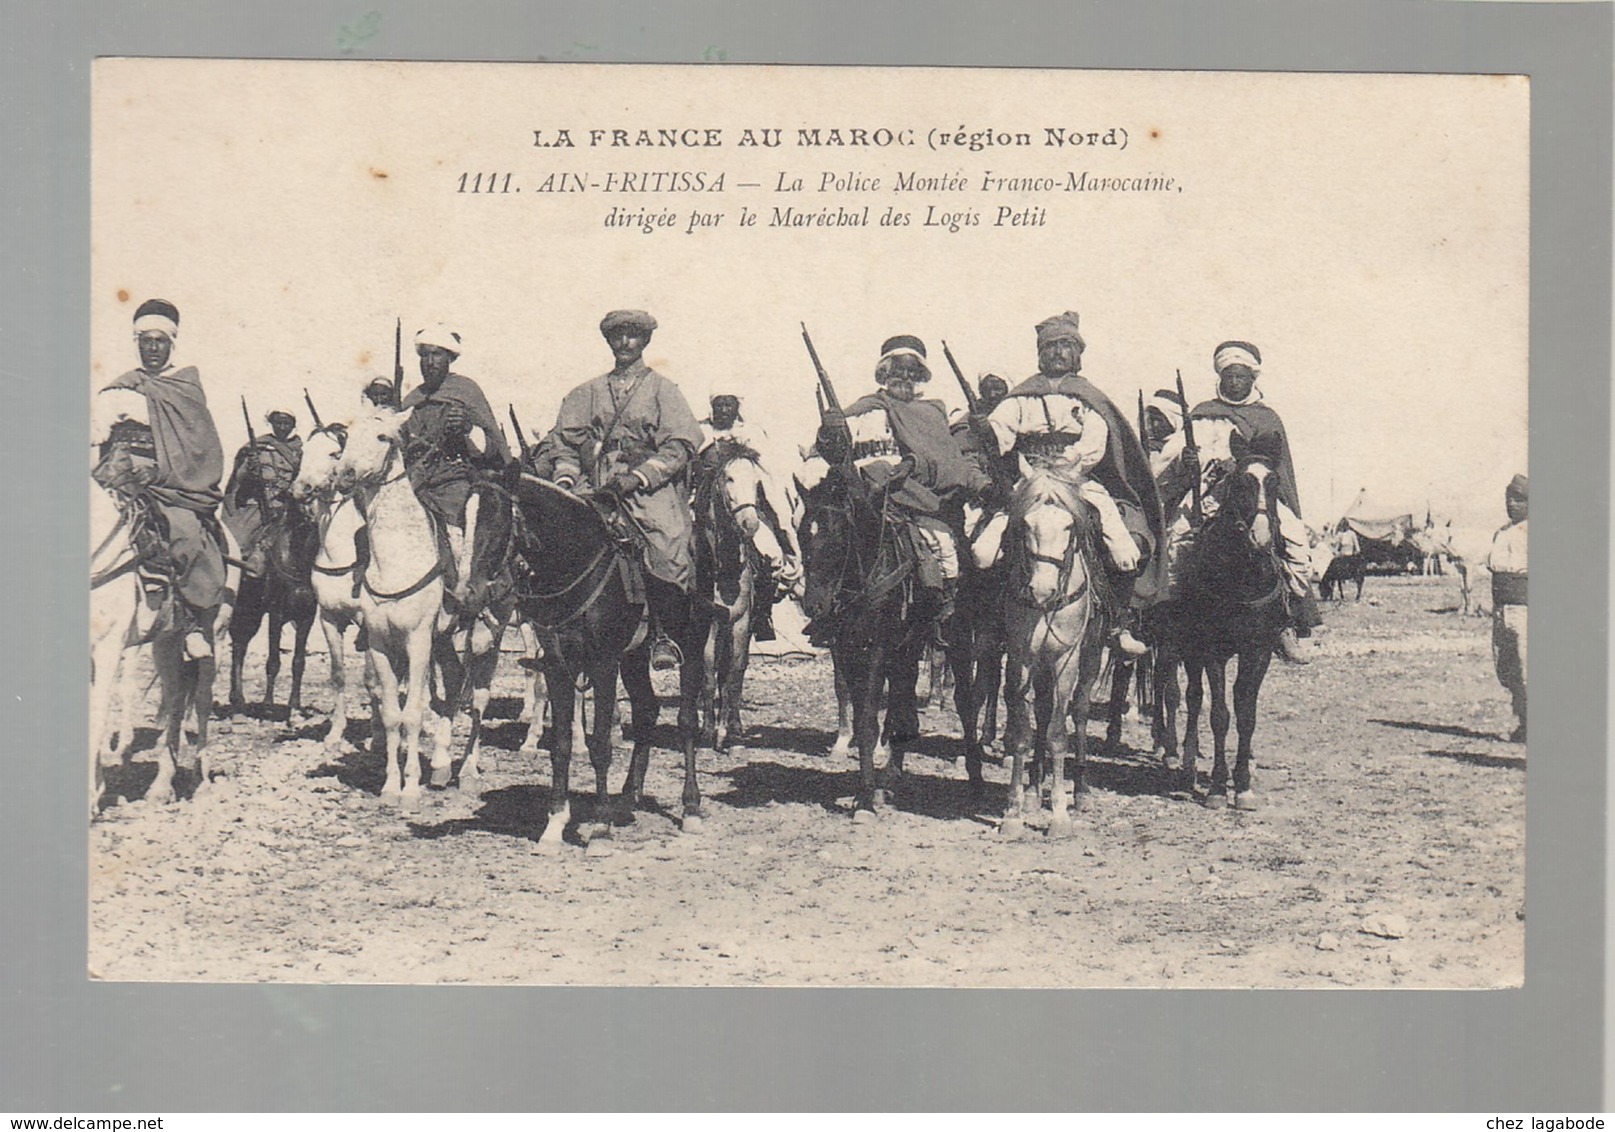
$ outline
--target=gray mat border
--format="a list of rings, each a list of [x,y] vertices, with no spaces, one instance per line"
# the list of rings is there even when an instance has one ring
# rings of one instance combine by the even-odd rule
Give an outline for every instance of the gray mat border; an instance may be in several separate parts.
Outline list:
[[[1592,1110],[1602,1106],[1606,671],[1607,593],[1587,586],[1607,562],[1610,392],[1611,6],[1602,4],[1168,2],[995,4],[827,3],[776,11],[761,4],[613,2],[583,6],[371,0],[222,5],[164,0],[127,4],[25,0],[0,13],[8,66],[0,74],[6,155],[5,375],[12,399],[0,452],[6,529],[40,540],[14,571],[0,707],[6,780],[0,799],[1,1112],[626,1108],[908,1108]],[[88,74],[97,54],[340,58],[339,32],[368,11],[380,12],[379,30],[354,53],[360,58],[982,65],[1134,68],[1526,73],[1533,77],[1532,416],[1537,657],[1529,809],[1527,987],[1515,992],[1001,992],[232,987],[87,984],[84,975],[86,847],[82,829],[85,670],[83,431],[88,361]]]

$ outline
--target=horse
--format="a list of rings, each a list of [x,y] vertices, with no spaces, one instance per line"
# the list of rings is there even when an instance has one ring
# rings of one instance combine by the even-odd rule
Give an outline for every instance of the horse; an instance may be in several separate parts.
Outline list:
[[[762,474],[757,453],[736,441],[720,441],[702,453],[694,488],[696,535],[694,562],[697,591],[712,602],[714,612],[703,649],[706,675],[701,695],[702,741],[719,752],[727,752],[742,732],[741,714],[744,679],[749,660],[756,581],[765,566],[753,542],[765,528],[760,508],[764,505]]]
[[[461,790],[474,793],[480,786],[479,755],[482,719],[509,609],[493,609],[463,625],[445,603],[446,548],[440,545],[438,527],[411,487],[402,459],[402,431],[411,413],[383,408],[352,425],[337,467],[337,485],[351,490],[366,526],[370,558],[360,578],[360,607],[370,662],[374,667],[387,763],[382,799],[412,813],[420,807],[420,734],[428,715],[432,667],[440,673],[444,690],[431,757],[431,785],[446,787],[453,777],[451,746],[453,718],[468,701],[471,729],[458,777]]]
[[[1008,579],[1007,557],[1001,552],[984,564],[976,554],[969,555],[959,582],[953,614],[944,628],[945,656],[952,677],[954,705],[960,721],[966,769],[975,768],[970,781],[980,787],[980,766],[987,747],[996,737],[998,697],[1002,686],[1006,650],[1005,623],[1005,589]]]
[[[805,607],[813,619],[814,637],[829,641],[837,682],[847,687],[852,709],[852,731],[859,752],[860,776],[853,817],[856,823],[871,822],[901,782],[904,743],[918,736],[918,710],[915,694],[919,663],[931,623],[913,597],[915,553],[910,534],[889,510],[888,497],[913,471],[912,458],[906,457],[894,467],[876,463],[866,473],[839,464],[808,493],[801,534],[808,574]],[[890,747],[883,773],[877,774],[875,763],[879,743]],[[887,711],[883,740],[879,712],[884,701]]]
[[[549,696],[542,663],[544,652],[537,626],[522,617],[518,611],[515,624],[522,641],[524,655],[518,663],[528,674],[523,689],[523,701],[518,720],[529,725],[518,752],[524,755],[536,755],[540,748],[545,718],[549,713]],[[579,698],[572,731],[574,747],[586,746],[584,702]],[[580,696],[587,689],[584,684],[577,689]]]
[[[353,498],[336,490],[337,468],[348,436],[345,426],[329,425],[314,430],[305,442],[301,463],[292,486],[293,500],[312,515],[318,534],[318,547],[310,569],[310,582],[318,609],[318,619],[326,645],[333,702],[324,747],[330,752],[341,748],[350,716],[345,666],[345,637],[348,627],[358,626],[357,651],[366,658],[366,684],[373,694],[375,681],[361,616],[358,577],[359,539],[363,537],[363,519]],[[372,723],[379,726],[379,715],[372,704]]]
[[[1151,610],[1156,630],[1168,656],[1185,664],[1187,713],[1180,775],[1183,789],[1192,796],[1197,792],[1198,726],[1203,700],[1202,673],[1210,687],[1214,757],[1208,805],[1225,805],[1230,776],[1226,754],[1229,713],[1226,697],[1226,666],[1231,657],[1239,659],[1232,697],[1238,745],[1232,776],[1235,809],[1249,810],[1258,807],[1251,780],[1252,738],[1256,726],[1258,695],[1287,617],[1287,576],[1280,558],[1282,543],[1273,463],[1259,454],[1236,453],[1234,472],[1221,478],[1211,492],[1215,513],[1201,528],[1180,596]]]
[[[1049,837],[1068,837],[1072,828],[1065,795],[1065,760],[1068,750],[1074,753],[1073,804],[1079,811],[1087,808],[1086,755],[1086,722],[1094,687],[1099,677],[1107,627],[1096,585],[1104,586],[1097,521],[1071,484],[1044,471],[1023,478],[1012,495],[1008,533],[1010,564],[1006,621],[1010,666],[1006,736],[1013,760],[1008,804],[1000,831],[1006,838],[1021,834],[1028,805],[1025,784],[1032,790],[1031,807],[1041,809],[1042,774],[1051,772]],[[1034,760],[1029,782],[1024,772],[1027,747],[1033,748]]]
[[[585,676],[596,700],[588,753],[596,776],[595,820],[588,828],[586,853],[598,856],[611,853],[611,827],[619,818],[630,822],[643,801],[643,788],[658,705],[650,675],[646,585],[635,548],[615,524],[615,516],[604,498],[586,499],[538,477],[524,473],[515,489],[516,604],[522,618],[535,626],[543,651],[542,663],[552,715],[552,777],[547,820],[536,850],[545,856],[558,853],[571,818],[570,775],[578,680]],[[681,830],[688,835],[702,831],[704,817],[695,769],[707,621],[700,602],[691,598],[684,626],[668,626],[682,654],[678,726],[684,759]],[[622,810],[614,808],[608,786],[619,673],[630,700],[632,753],[622,792]]]
[[[229,628],[232,647],[229,702],[232,711],[241,711],[245,702],[242,677],[248,647],[267,617],[268,639],[263,706],[268,708],[274,705],[274,691],[281,665],[281,642],[285,625],[291,623],[294,633],[288,720],[301,711],[301,688],[306,662],[308,636],[320,608],[311,578],[314,564],[321,548],[321,531],[301,506],[290,505],[267,523],[261,537],[264,564],[262,575],[244,575]]]
[[[158,715],[157,774],[145,795],[148,801],[167,804],[175,799],[174,783],[188,717],[194,716],[198,782],[195,793],[206,791],[213,773],[207,751],[208,725],[212,715],[215,663],[211,656],[195,661],[185,657],[183,639],[188,627],[178,614],[173,579],[149,563],[136,539],[136,526],[145,520],[143,502],[96,487],[91,494],[92,553],[90,587],[91,660],[89,805],[91,818],[97,816],[103,786],[100,760],[108,738],[111,698],[121,682],[123,721],[117,755],[125,759],[131,746],[136,654],[149,642],[162,693]],[[201,628],[210,645],[228,622],[240,579],[239,552],[226,530],[218,529],[226,563],[225,590],[219,607],[203,612]]]
[[[1354,581],[1356,586],[1355,600],[1360,601],[1366,575],[1366,561],[1360,553],[1333,556],[1319,583],[1319,597],[1324,600],[1332,600],[1337,603],[1345,601],[1345,586],[1348,581]]]

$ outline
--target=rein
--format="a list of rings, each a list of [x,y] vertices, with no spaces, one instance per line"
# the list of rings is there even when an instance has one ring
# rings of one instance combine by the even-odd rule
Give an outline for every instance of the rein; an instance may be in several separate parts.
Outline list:
[[[377,590],[370,582],[368,568],[359,578],[365,591],[374,599],[380,601],[397,601],[417,594],[443,575],[444,563],[440,554],[438,559],[425,575],[412,585],[402,590],[390,593]],[[399,449],[396,440],[389,440],[389,451],[379,474],[385,477],[398,454]],[[407,467],[390,478],[381,479],[376,485],[377,489],[399,482],[407,476]],[[367,526],[370,519],[366,516]],[[346,569],[353,570],[352,565]]]
[[[1072,523],[1064,554],[1059,557],[1033,553],[1025,548],[1023,541],[1018,539],[1012,546],[1019,548],[1019,557],[1026,562],[1040,562],[1058,567],[1056,591],[1050,598],[1041,602],[1032,599],[1030,595],[1030,574],[1024,584],[1015,588],[1011,596],[1016,603],[1038,611],[1049,617],[1079,600],[1089,590],[1089,580],[1085,577],[1080,585],[1073,591],[1068,592],[1082,538],[1077,514],[1062,503],[1057,505],[1072,517]],[[1025,528],[1025,519],[1023,515],[1014,521],[1018,527]]]

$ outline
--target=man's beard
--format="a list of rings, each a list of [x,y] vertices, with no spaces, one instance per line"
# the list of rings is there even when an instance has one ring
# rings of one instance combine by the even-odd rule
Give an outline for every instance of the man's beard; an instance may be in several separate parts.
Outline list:
[[[887,386],[888,393],[897,400],[905,402],[912,402],[917,396],[916,384],[910,379],[904,378],[895,378],[890,380]]]

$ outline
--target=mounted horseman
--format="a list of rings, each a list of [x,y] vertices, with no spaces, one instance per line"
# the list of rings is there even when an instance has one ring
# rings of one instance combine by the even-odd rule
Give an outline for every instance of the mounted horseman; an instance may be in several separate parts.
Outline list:
[[[1160,501],[1149,458],[1131,424],[1105,393],[1080,373],[1085,346],[1077,312],[1067,311],[1036,326],[1039,372],[1019,385],[990,413],[974,415],[971,424],[988,456],[1014,456],[1022,476],[1041,470],[1069,483],[1097,514],[1106,555],[1109,600],[1105,620],[1114,627],[1113,638],[1123,654],[1136,657],[1148,650],[1125,625],[1125,612],[1153,604],[1161,586],[1160,551],[1166,541]]]
[[[1186,442],[1190,428],[1198,432],[1200,444],[1227,452],[1236,433],[1243,451],[1262,454],[1272,464],[1282,539],[1280,558],[1287,574],[1287,623],[1279,638],[1278,654],[1295,665],[1309,663],[1298,642],[1322,621],[1311,585],[1311,558],[1302,520],[1293,459],[1281,416],[1265,402],[1257,383],[1263,362],[1258,348],[1249,342],[1233,340],[1220,343],[1213,353],[1213,367],[1218,381],[1217,396],[1196,406],[1189,414],[1189,427],[1168,442],[1162,454],[1168,466],[1162,471],[1162,493],[1172,514],[1167,555],[1170,586],[1174,589],[1193,549],[1197,519],[1183,503],[1194,495],[1196,481],[1202,481],[1202,493],[1212,485],[1203,481],[1211,470],[1202,467],[1199,448]]]
[[[103,387],[98,397],[98,416],[106,422],[102,459],[96,471],[97,482],[130,500],[137,498],[149,508],[151,522],[143,536],[172,578],[187,659],[212,659],[213,615],[226,596],[225,538],[217,520],[224,453],[196,367],[172,365],[180,315],[174,304],[155,298],[142,303],[134,315],[134,333],[142,365]]]
[[[284,519],[291,505],[291,488],[301,464],[302,440],[296,433],[296,417],[291,413],[279,408],[267,412],[265,419],[271,430],[270,434],[260,436],[253,432],[244,397],[242,407],[249,432],[248,442],[237,451],[224,495],[221,518],[235,536],[241,549],[249,576],[262,577],[265,564],[265,537],[270,528]]]
[[[689,466],[704,436],[678,385],[646,365],[642,357],[658,324],[650,314],[635,309],[609,312],[598,327],[614,355],[614,369],[577,387],[562,401],[554,430],[540,443],[541,459],[552,465],[554,482],[569,490],[581,486],[618,505],[615,512],[641,555],[654,638],[650,664],[659,671],[673,668],[685,661],[680,644],[686,634],[693,581],[693,516],[689,495]]]
[[[419,330],[414,338],[422,382],[403,397],[398,410],[408,414],[401,436],[405,468],[418,498],[438,524],[448,543],[443,560],[447,585],[445,603],[462,622],[480,615],[492,602],[491,588],[508,589],[503,576],[507,564],[511,523],[510,498],[505,483],[513,464],[505,437],[479,384],[452,370],[462,351],[461,335],[440,323]]]
[[[777,477],[772,474],[773,446],[761,424],[743,417],[741,396],[724,385],[709,397],[710,414],[699,421],[704,439],[695,457],[697,488],[704,477],[712,475],[735,453],[747,454],[756,466],[761,498],[758,516],[761,520],[751,541],[764,566],[756,575],[756,592],[752,610],[752,633],[758,641],[773,641],[772,608],[782,595],[800,588],[801,576],[801,554],[794,522],[796,507]]]

